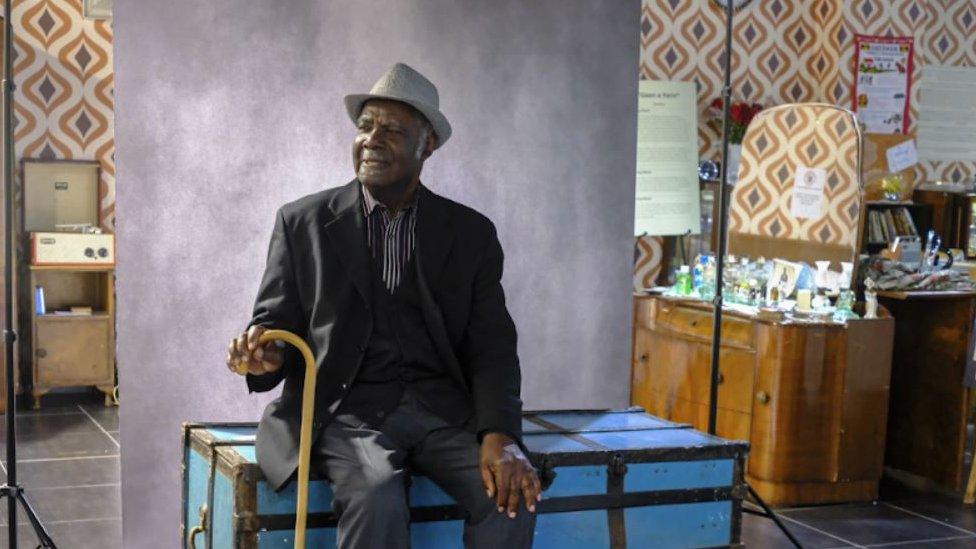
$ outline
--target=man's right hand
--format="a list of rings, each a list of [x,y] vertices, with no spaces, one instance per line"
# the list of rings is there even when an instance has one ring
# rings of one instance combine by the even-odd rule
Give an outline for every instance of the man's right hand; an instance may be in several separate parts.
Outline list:
[[[262,345],[258,343],[260,336],[267,330],[262,326],[253,326],[230,342],[226,362],[228,368],[234,372],[238,372],[239,365],[244,364],[247,368],[247,373],[254,375],[260,375],[276,371],[281,368],[283,361],[283,351],[272,342]]]

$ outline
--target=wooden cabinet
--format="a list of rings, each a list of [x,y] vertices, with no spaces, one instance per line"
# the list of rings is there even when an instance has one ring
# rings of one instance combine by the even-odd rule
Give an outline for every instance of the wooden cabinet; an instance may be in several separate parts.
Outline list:
[[[31,288],[43,287],[46,312],[39,315],[36,293],[32,301],[31,330],[30,336],[34,407],[40,407],[40,397],[53,388],[69,386],[94,386],[105,393],[106,404],[112,404],[115,382],[114,289],[114,271],[110,268],[89,267],[85,268],[43,267],[31,266],[30,271]],[[92,314],[64,314],[63,310],[72,306],[86,306],[92,309]]]
[[[971,242],[969,231],[970,226],[976,218],[976,194],[970,193],[956,193],[936,191],[920,191],[915,191],[915,200],[920,203],[930,205],[933,209],[932,228],[941,235],[943,246],[950,248],[961,248],[968,259],[976,258],[976,242]]]
[[[851,321],[846,325],[771,322],[725,313],[723,323],[717,410],[717,435],[727,438],[745,440],[752,443],[746,471],[750,483],[772,506],[875,500],[883,465],[888,392],[894,322],[889,318]],[[696,429],[707,430],[711,356],[712,313],[710,304],[637,295],[634,310],[634,340],[631,401],[651,413],[673,421],[691,423]]]
[[[971,407],[970,393],[964,382],[968,351],[976,308],[976,294],[965,292],[880,292],[879,298],[897,320],[897,334],[891,380],[891,415],[888,425],[886,456],[886,465],[894,469],[927,479],[953,491],[962,490],[967,435],[966,429]]]

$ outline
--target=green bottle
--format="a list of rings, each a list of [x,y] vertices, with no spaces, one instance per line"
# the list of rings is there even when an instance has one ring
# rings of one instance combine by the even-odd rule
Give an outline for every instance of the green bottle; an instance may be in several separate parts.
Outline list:
[[[679,270],[676,276],[676,292],[680,295],[691,295],[692,291],[692,279],[689,266],[687,265],[682,265]]]

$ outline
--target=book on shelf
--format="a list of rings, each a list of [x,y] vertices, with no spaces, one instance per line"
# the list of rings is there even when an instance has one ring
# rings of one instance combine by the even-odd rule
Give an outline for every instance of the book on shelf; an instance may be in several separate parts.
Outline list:
[[[874,211],[868,211],[868,242],[872,244],[879,244],[885,242],[884,234],[880,220],[880,216],[878,212]]]
[[[898,236],[918,236],[918,231],[908,207],[896,207],[881,210],[873,209],[868,211],[867,229],[867,243],[872,244],[891,244]]]
[[[93,316],[93,308],[88,306],[73,306],[66,309],[52,311],[52,314],[59,316]]]
[[[905,235],[914,236],[919,236],[917,228],[908,208],[903,207],[898,209],[898,215],[900,216],[905,227]]]

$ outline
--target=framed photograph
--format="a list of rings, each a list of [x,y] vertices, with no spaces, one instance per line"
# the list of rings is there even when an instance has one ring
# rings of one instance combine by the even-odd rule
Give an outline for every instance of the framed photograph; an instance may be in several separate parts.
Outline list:
[[[786,261],[781,259],[773,259],[774,267],[773,272],[769,280],[769,288],[776,287],[778,290],[780,299],[787,299],[794,294],[799,277],[803,267],[798,263]]]
[[[112,19],[112,0],[84,0],[83,5],[83,14],[86,19]]]

